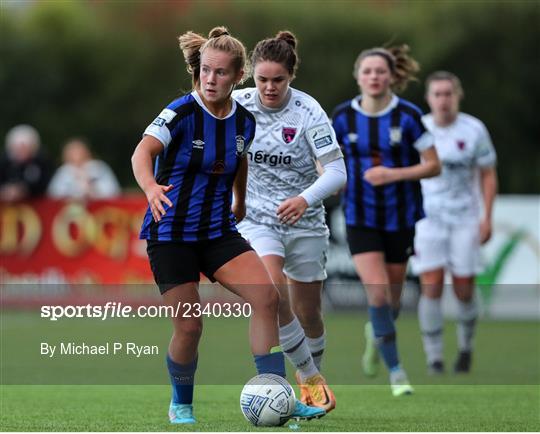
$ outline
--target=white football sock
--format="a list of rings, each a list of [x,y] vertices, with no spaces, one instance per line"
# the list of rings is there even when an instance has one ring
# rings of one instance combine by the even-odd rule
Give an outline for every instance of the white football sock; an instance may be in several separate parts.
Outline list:
[[[418,306],[418,314],[424,349],[428,364],[438,361],[443,361],[443,317],[440,299],[433,299],[422,295],[420,298]]]
[[[315,364],[318,370],[321,371],[321,367],[323,355],[325,349],[326,339],[326,335],[324,331],[320,337],[314,338],[306,337],[307,342],[313,358]]]
[[[284,354],[296,368],[299,370],[303,380],[318,373],[318,370],[313,360],[305,335],[304,331],[296,317],[295,317],[292,322],[284,326],[279,329],[280,344]]]
[[[460,352],[468,352],[472,351],[474,333],[476,326],[476,320],[478,316],[478,308],[474,297],[468,302],[463,302],[457,299],[458,307],[458,319],[457,330],[458,348]]]

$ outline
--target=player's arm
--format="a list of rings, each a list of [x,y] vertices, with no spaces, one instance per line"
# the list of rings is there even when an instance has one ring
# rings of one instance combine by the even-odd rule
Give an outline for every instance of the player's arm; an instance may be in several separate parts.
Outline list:
[[[383,166],[378,166],[368,169],[364,174],[364,179],[375,186],[384,185],[390,183],[409,180],[416,180],[433,177],[439,175],[441,171],[441,166],[435,146],[431,146],[420,152],[422,158],[420,163],[412,166],[399,168],[390,168]]]
[[[171,207],[172,203],[165,194],[172,189],[172,185],[165,186],[157,184],[153,174],[153,160],[163,149],[164,145],[156,138],[146,134],[136,147],[131,159],[133,172],[138,185],[145,193],[154,219],[157,223],[166,213],[163,203]]]
[[[233,187],[233,193],[234,199],[232,207],[232,211],[235,216],[238,223],[243,220],[246,214],[246,205],[245,201],[246,197],[247,182],[248,170],[248,164],[247,157],[245,156],[240,160],[238,169],[234,180]]]
[[[297,196],[284,200],[277,209],[277,215],[281,222],[293,225],[300,219],[308,207],[320,202],[340,190],[345,184],[347,179],[346,170],[343,158],[341,157],[328,162],[321,167],[323,171],[320,177],[310,186]]]
[[[492,230],[492,211],[494,200],[496,196],[498,188],[497,174],[495,167],[486,167],[480,169],[480,178],[484,207],[484,216],[480,225],[480,241],[483,245],[490,239]]]

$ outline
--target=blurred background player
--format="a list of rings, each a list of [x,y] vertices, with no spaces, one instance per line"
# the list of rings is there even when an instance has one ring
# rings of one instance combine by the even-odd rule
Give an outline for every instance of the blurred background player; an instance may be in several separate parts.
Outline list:
[[[58,168],[50,182],[47,192],[50,197],[59,198],[88,199],[100,199],[118,196],[121,192],[120,186],[112,170],[105,162],[93,158],[88,142],[84,139],[80,138],[73,138],[68,140],[64,146],[62,154],[63,165]]]
[[[296,379],[301,386],[301,400],[329,411],[335,407],[335,398],[319,371],[325,345],[325,333],[321,310],[322,281],[326,278],[325,266],[328,243],[328,229],[325,223],[323,200],[341,188],[346,181],[346,171],[342,154],[327,116],[316,100],[301,91],[291,88],[290,84],[295,77],[298,61],[296,37],[291,32],[281,31],[275,37],[260,41],[250,55],[256,87],[235,91],[234,97],[253,113],[257,121],[257,132],[249,154],[249,166],[246,219],[239,225],[240,231],[262,258],[280,292],[280,344],[285,354],[297,369]],[[323,173],[319,178],[316,161],[323,167]]]
[[[180,303],[188,308],[200,302],[198,287],[201,272],[243,298],[252,308],[250,327],[250,343],[258,373],[270,373],[285,376],[284,356],[279,347],[278,324],[279,294],[259,257],[237,231],[235,218],[241,220],[245,214],[245,196],[247,173],[246,155],[255,133],[255,118],[231,97],[232,88],[243,80],[247,55],[243,44],[231,36],[223,26],[210,30],[208,39],[189,31],[178,38],[192,79],[194,91],[171,102],[146,130],[132,157],[133,170],[138,183],[145,193],[149,203],[142,227],[140,237],[147,240],[147,249],[151,267],[165,304],[176,307]],[[192,402],[199,341],[202,331],[201,316],[184,317],[181,311],[179,316],[172,318],[174,330],[167,354],[167,363],[173,390],[168,419],[174,424],[195,423]],[[298,401],[292,418],[307,419],[324,416],[325,410],[306,406]],[[151,162],[155,157],[156,161],[155,178]],[[232,191],[236,199],[231,207]]]
[[[426,128],[433,134],[437,151],[443,167],[441,176],[422,181],[426,217],[418,222],[416,227],[415,252],[412,262],[414,271],[420,275],[422,291],[418,309],[418,313],[429,372],[433,374],[444,373],[443,344],[443,319],[441,306],[445,269],[451,273],[453,287],[457,300],[457,333],[459,354],[454,366],[454,372],[469,372],[471,365],[472,343],[478,311],[474,295],[474,277],[478,270],[480,245],[489,240],[492,228],[491,224],[493,203],[497,191],[496,154],[485,125],[475,117],[459,112],[460,101],[464,95],[459,78],[450,72],[439,71],[430,75],[426,81],[426,96],[431,112],[422,118]]]
[[[32,126],[23,124],[14,127],[8,131],[5,140],[5,151],[0,157],[0,201],[14,202],[42,196],[45,192],[51,176],[51,166],[49,161],[41,151],[41,140],[38,131]]]
[[[344,150],[348,179],[344,196],[348,243],[356,270],[367,292],[370,323],[365,327],[366,349],[363,359],[363,370],[368,375],[376,375],[377,345],[390,373],[390,381],[393,395],[398,396],[414,392],[405,373],[399,362],[394,322],[399,312],[401,294],[408,258],[412,254],[415,222],[423,217],[421,189],[419,179],[440,174],[440,166],[431,135],[426,132],[421,120],[421,111],[415,105],[396,96],[392,91],[403,91],[419,68],[417,62],[408,56],[408,47],[404,45],[388,49],[375,47],[361,52],[355,63],[353,73],[362,94],[335,108],[333,123],[338,140]]]

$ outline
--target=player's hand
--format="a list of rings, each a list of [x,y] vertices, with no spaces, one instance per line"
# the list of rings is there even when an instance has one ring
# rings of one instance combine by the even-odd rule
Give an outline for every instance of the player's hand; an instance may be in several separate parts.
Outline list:
[[[286,224],[293,225],[301,218],[305,211],[309,207],[307,201],[301,196],[297,196],[292,198],[289,198],[282,202],[277,209],[276,213],[281,223]]]
[[[166,186],[155,183],[148,187],[145,192],[150,208],[154,221],[157,222],[161,221],[162,217],[166,214],[166,210],[163,204],[167,205],[168,207],[172,207],[173,205],[169,198],[164,194],[172,190],[173,186],[172,184]]]
[[[244,202],[240,204],[235,201],[232,206],[232,211],[235,216],[237,224],[238,223],[239,223],[245,218],[246,214],[246,206],[245,202]]]
[[[395,176],[394,169],[383,166],[376,166],[367,170],[364,174],[363,178],[368,182],[374,186],[379,186],[394,182],[398,180]]]
[[[481,244],[485,244],[491,238],[492,230],[491,222],[489,219],[485,219],[481,221],[479,231],[480,231],[480,235],[479,239]]]

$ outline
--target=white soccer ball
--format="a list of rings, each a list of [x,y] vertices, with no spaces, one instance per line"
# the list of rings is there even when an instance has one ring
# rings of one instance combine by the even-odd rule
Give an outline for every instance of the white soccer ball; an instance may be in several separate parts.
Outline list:
[[[247,420],[256,426],[278,426],[282,425],[289,419],[295,408],[296,399],[294,391],[289,383],[283,378],[277,375],[271,374],[262,374],[254,377],[244,386],[240,398],[240,406],[243,414]]]

